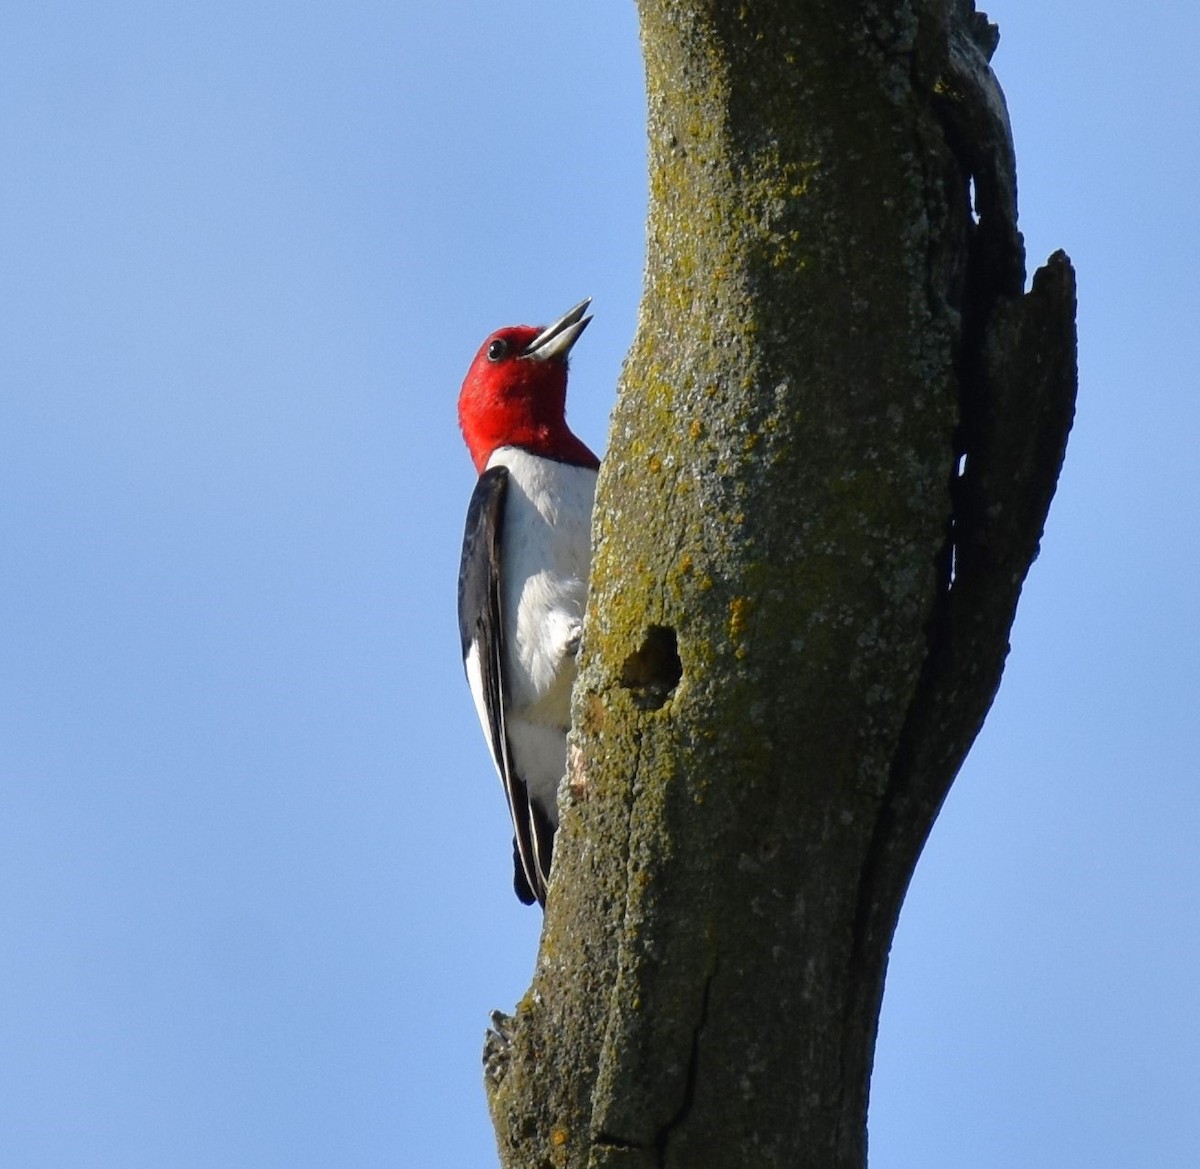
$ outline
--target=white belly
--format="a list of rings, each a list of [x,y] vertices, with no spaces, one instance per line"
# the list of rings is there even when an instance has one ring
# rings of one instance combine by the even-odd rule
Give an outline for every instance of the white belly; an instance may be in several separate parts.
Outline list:
[[[506,678],[509,738],[516,766],[540,804],[553,812],[557,785],[565,770],[566,734],[570,724],[570,695],[575,676],[575,656],[585,608],[590,557],[590,523],[597,471],[554,462],[511,447],[501,447],[491,456],[488,467],[503,463],[509,471],[502,538],[500,597],[506,641]]]

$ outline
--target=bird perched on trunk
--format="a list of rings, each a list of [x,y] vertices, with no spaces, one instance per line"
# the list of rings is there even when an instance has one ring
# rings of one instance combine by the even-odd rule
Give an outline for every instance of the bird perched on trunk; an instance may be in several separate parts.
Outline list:
[[[557,788],[565,772],[571,696],[584,611],[590,558],[590,524],[599,460],[569,428],[565,418],[568,354],[590,321],[587,298],[545,329],[517,325],[492,332],[478,351],[463,382],[458,405],[460,425],[479,477],[468,508],[459,579],[459,618],[464,664],[480,721],[508,800],[514,833],[515,890],[522,902],[544,904],[557,823]]]

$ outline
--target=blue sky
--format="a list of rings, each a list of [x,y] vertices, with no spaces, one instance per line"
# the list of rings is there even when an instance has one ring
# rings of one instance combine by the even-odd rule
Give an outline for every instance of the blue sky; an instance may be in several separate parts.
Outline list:
[[[461,521],[474,476],[454,425],[456,388],[480,339],[498,324],[545,321],[590,294],[597,315],[573,363],[571,421],[599,448],[640,293],[645,195],[642,81],[632,5],[44,3],[11,5],[0,38],[0,492],[5,551],[0,568],[0,1164],[18,1169],[290,1169],[494,1163],[478,1060],[488,1010],[512,1006],[531,975],[540,918],[512,898],[504,812],[460,671],[453,599]],[[1023,227],[1033,262],[1064,246],[1080,270],[1080,411],[1042,553],[1025,591],[1002,693],[922,858],[896,939],[881,1029],[871,1121],[872,1167],[1192,1166],[1200,1139],[1199,932],[1200,621],[1196,618],[1199,250],[1195,6],[995,0],[1003,37],[997,61],[1017,132]]]

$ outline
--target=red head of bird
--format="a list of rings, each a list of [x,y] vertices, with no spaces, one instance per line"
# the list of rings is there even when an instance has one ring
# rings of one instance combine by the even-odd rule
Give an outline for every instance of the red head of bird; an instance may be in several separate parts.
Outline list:
[[[465,377],[458,401],[459,423],[477,471],[483,472],[494,450],[511,445],[562,462],[591,467],[599,466],[595,455],[569,429],[565,417],[568,356],[572,347],[592,318],[584,315],[590,303],[589,297],[548,327],[512,326],[495,331],[483,342]]]

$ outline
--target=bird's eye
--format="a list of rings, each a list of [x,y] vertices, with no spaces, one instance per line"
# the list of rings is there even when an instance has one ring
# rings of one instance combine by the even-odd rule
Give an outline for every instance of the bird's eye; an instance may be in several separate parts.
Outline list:
[[[489,361],[496,362],[501,360],[509,353],[509,345],[507,341],[503,339],[495,339],[489,345],[487,351],[487,356]]]

